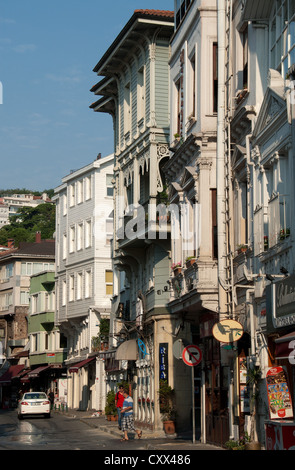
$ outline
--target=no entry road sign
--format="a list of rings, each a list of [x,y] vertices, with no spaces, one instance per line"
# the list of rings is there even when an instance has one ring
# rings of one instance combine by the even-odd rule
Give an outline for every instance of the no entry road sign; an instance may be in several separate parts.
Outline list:
[[[195,366],[197,365],[201,362],[202,358],[202,353],[199,347],[195,345],[190,345],[186,347],[185,347],[182,354],[182,358],[185,363],[189,366]]]

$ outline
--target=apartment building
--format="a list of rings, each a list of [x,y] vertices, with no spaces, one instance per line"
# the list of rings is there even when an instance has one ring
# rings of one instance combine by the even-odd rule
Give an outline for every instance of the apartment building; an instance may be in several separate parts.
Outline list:
[[[14,194],[10,196],[3,196],[3,203],[9,208],[8,217],[16,215],[19,209],[23,207],[35,207],[40,204],[45,203],[51,203],[50,199],[46,193],[43,193],[42,196],[36,196],[32,194]]]
[[[68,355],[65,362],[68,372],[68,406],[72,408],[89,409],[103,409],[103,402],[105,395],[105,387],[103,361],[96,361],[97,354],[93,352],[93,340],[99,333],[101,320],[110,318],[113,281],[111,254],[111,242],[113,227],[113,188],[112,184],[113,172],[113,154],[103,158],[99,155],[95,161],[78,170],[74,171],[62,179],[62,184],[55,189],[54,200],[56,204],[56,310],[55,323],[67,340]]]
[[[26,379],[32,389],[44,390],[47,394],[48,390],[52,390],[57,400],[65,402],[66,397],[62,396],[63,388],[59,387],[60,381],[65,381],[66,371],[64,367],[64,360],[66,359],[67,347],[67,342],[64,336],[54,324],[55,318],[55,270],[53,266],[53,270],[42,271],[31,276],[30,287],[30,302],[28,318],[28,337],[30,346],[29,353],[29,360],[30,370],[22,380]]]
[[[0,253],[0,337],[2,348],[2,355],[4,355],[5,361],[2,371],[9,367],[25,363],[21,356],[25,355],[28,360],[29,353],[28,330],[28,321],[30,290],[30,276],[45,270],[54,269],[55,257],[55,244],[54,240],[41,240],[41,232],[36,232],[36,241],[32,243],[22,242],[18,248],[12,248]],[[5,396],[2,387],[8,387],[9,390],[11,385],[11,379],[0,387],[0,399]]]
[[[170,299],[168,305],[171,313],[178,318],[178,338],[199,347],[204,353],[202,367],[195,367],[195,376],[193,385],[189,368],[182,360],[175,365],[177,375],[182,378],[174,385],[183,403],[182,408],[182,420],[192,426],[192,387],[196,392],[194,397],[195,403],[196,437],[208,442],[221,443],[228,439],[228,433],[223,431],[228,428],[227,397],[227,383],[221,369],[219,344],[212,335],[212,327],[219,319],[218,258],[217,219],[217,114],[218,110],[217,91],[217,14],[216,1],[175,2],[175,32],[171,42],[170,77],[171,92],[170,97],[171,108],[170,129],[170,158],[163,168],[169,185],[169,204],[177,209],[180,216],[172,226],[171,252],[172,262]],[[206,388],[206,394],[201,392]]]
[[[224,30],[224,38],[229,60],[225,60],[227,73],[225,77],[225,123],[224,130],[227,160],[230,164],[229,201],[231,219],[228,223],[230,238],[228,256],[230,269],[228,279],[231,293],[230,314],[242,324],[244,332],[242,339],[237,344],[237,361],[234,371],[235,394],[233,421],[238,424],[240,436],[246,429],[250,434],[252,407],[244,376],[242,380],[242,369],[245,362],[248,368],[261,374],[260,391],[268,381],[269,372],[283,368],[287,377],[286,383],[290,393],[282,407],[284,416],[290,415],[292,427],[292,414],[289,409],[294,407],[294,366],[290,360],[294,330],[294,303],[291,293],[294,288],[294,169],[294,103],[292,97],[294,74],[294,57],[295,37],[294,33],[295,5],[293,1],[266,1],[224,2],[230,23],[231,37]],[[273,449],[276,441],[274,436],[282,431],[281,437],[287,431],[284,420],[280,429],[275,425],[279,407],[273,412],[269,394],[260,392],[257,408],[254,438],[265,444],[266,448]],[[278,448],[288,448],[290,444],[282,437]]]
[[[113,346],[118,348],[113,351],[114,361],[108,375],[110,384],[113,388],[123,378],[132,384],[136,418],[142,425],[155,429],[163,429],[159,410],[158,393],[160,379],[166,379],[173,387],[174,383],[172,345],[174,339],[169,333],[173,325],[167,306],[169,295],[167,282],[170,270],[170,224],[166,222],[166,229],[161,238],[156,215],[156,205],[166,200],[165,178],[161,169],[169,157],[169,78],[170,39],[173,33],[174,12],[153,10],[136,10],[128,22],[95,67],[93,71],[103,78],[90,90],[100,98],[89,107],[96,112],[106,112],[113,116],[115,148],[114,175],[114,236],[112,253],[114,268],[114,291],[112,313],[113,319],[112,332]],[[120,344],[118,340],[123,330],[126,341]],[[165,368],[159,357],[161,350],[165,357]]]

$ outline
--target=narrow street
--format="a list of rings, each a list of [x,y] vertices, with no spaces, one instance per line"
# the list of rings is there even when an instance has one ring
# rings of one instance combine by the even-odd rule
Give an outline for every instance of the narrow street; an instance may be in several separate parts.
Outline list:
[[[140,440],[131,438],[128,442],[121,442],[119,433],[113,434],[89,425],[81,419],[54,412],[50,419],[39,417],[26,418],[20,421],[18,420],[16,410],[0,410],[0,450],[17,451],[13,458],[22,462],[23,454],[18,451],[52,451],[68,451],[67,457],[74,462],[75,454],[70,451],[99,451],[95,453],[96,464],[115,465],[126,465],[134,467],[144,463],[151,465],[184,465],[188,466],[195,465],[198,459],[198,450],[217,451],[222,449],[213,446],[200,444],[189,441],[147,437]],[[226,456],[219,453],[219,457]]]
[[[53,413],[51,419],[45,419],[42,417],[35,417],[29,418],[19,421],[15,410],[0,410],[0,451],[5,450],[99,450],[103,451],[114,450],[127,450],[126,443],[129,450],[145,450],[145,442],[136,440],[125,443],[120,441],[117,436],[113,436],[90,427],[86,424],[78,420],[69,417],[65,417],[57,413]]]

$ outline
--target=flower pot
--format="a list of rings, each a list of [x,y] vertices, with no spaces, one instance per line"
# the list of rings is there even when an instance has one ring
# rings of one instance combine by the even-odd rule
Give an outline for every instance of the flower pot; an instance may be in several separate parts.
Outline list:
[[[245,450],[261,450],[261,446],[260,442],[256,441],[252,441],[245,444]]]
[[[117,421],[118,419],[118,415],[111,415],[111,421]]]
[[[174,421],[170,420],[166,420],[168,421],[163,421],[164,430],[166,434],[170,435],[175,433],[175,425]]]
[[[180,267],[178,267],[173,270],[174,274],[174,276],[176,276],[180,274],[182,270],[182,268]]]
[[[194,264],[196,260],[197,259],[193,258],[187,261],[186,262],[186,267],[188,268]]]
[[[107,415],[107,421],[111,421],[111,415]]]

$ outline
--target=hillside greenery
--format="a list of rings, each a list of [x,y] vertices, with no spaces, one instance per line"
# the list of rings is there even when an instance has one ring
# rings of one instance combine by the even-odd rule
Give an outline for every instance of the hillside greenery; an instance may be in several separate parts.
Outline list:
[[[0,229],[0,245],[7,246],[9,238],[14,239],[16,248],[20,242],[35,242],[36,231],[40,231],[42,239],[52,239],[55,231],[55,205],[50,203],[46,203],[33,207],[24,207],[20,208],[17,214],[10,217],[10,224],[5,226]]]
[[[16,189],[0,189],[0,197],[9,196],[11,196],[15,194],[32,194],[35,196],[40,196],[44,193],[47,193],[49,198],[52,198],[54,194],[54,189],[45,189],[42,191],[34,191],[23,188],[23,189],[18,188]]]

